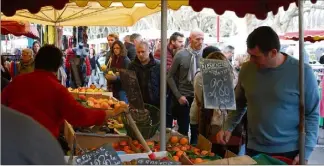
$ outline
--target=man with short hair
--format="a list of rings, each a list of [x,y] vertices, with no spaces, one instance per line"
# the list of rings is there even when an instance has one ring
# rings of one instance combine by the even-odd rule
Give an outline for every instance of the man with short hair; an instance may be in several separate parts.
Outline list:
[[[125,44],[130,43],[130,35],[126,35],[124,38],[124,44],[127,45]]]
[[[160,104],[160,61],[155,59],[154,58],[152,54],[150,54],[149,49],[149,44],[146,42],[142,41],[136,45],[136,55],[137,55],[134,61],[133,61],[129,64],[128,69],[131,70],[135,71],[141,91],[142,96],[144,103],[150,104],[155,106],[159,108]]]
[[[178,32],[174,32],[170,37],[169,43],[167,47],[167,70],[169,70],[170,69],[172,64],[172,60],[176,52],[184,47],[184,35]],[[161,56],[161,50],[160,48],[156,50],[154,54],[154,57],[160,60]]]
[[[188,48],[180,50],[176,54],[174,58],[170,69],[167,78],[168,84],[174,95],[178,101],[176,108],[176,115],[177,121],[179,128],[178,132],[184,135],[188,135],[189,126],[190,120],[189,116],[191,104],[193,102],[194,94],[193,83],[194,77],[197,71],[199,71],[199,61],[202,55],[204,37],[204,33],[200,30],[193,30],[190,34],[190,44]],[[191,138],[190,142],[193,144],[197,144],[197,125],[190,125],[191,129]],[[179,83],[177,85],[175,80]]]
[[[132,61],[135,60],[136,54],[136,50],[135,46],[142,41],[142,37],[141,35],[137,33],[133,33],[130,37],[130,43],[126,45],[125,46],[127,50],[127,54],[128,58]]]
[[[176,52],[184,47],[184,35],[178,32],[174,32],[170,37],[168,46],[167,47],[167,72],[170,69],[172,64],[173,58]],[[177,102],[177,100],[173,101],[175,97],[173,97],[173,95],[169,87],[168,86],[167,93],[167,111],[166,109],[167,114],[167,118],[166,127],[168,128],[172,128],[173,124],[173,120],[174,118],[172,114],[172,108],[173,102]],[[155,58],[160,60],[161,56],[161,48],[159,48],[155,51],[154,56]]]
[[[231,111],[225,124],[225,131],[220,131],[216,137],[218,143],[225,144],[229,140],[232,131],[247,111],[248,127],[247,126],[248,135],[247,154],[253,156],[262,153],[272,156],[281,156],[294,160],[293,165],[298,164],[300,151],[299,146],[299,103],[300,93],[299,89],[298,72],[299,64],[298,60],[284,53],[279,52],[280,48],[280,41],[278,36],[274,30],[267,26],[261,26],[253,31],[247,38],[247,50],[250,55],[250,61],[243,65],[239,74],[239,79],[235,91],[237,110]],[[305,130],[306,134],[305,151],[305,159],[308,160],[316,144],[318,134],[319,118],[319,99],[318,86],[312,68],[307,64],[305,64],[304,70],[305,74],[304,83],[305,93]]]
[[[234,50],[235,48],[233,46],[229,45],[225,47],[223,51],[223,53],[227,58],[231,63],[232,61],[232,59],[234,55]]]

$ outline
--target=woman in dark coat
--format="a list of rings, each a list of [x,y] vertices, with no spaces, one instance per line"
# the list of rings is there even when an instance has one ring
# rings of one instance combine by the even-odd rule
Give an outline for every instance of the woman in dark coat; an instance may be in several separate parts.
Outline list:
[[[130,60],[127,56],[127,51],[124,44],[121,41],[117,40],[112,45],[110,51],[110,57],[108,57],[108,62],[107,69],[108,71],[112,71],[116,74],[114,75],[108,73],[105,76],[108,82],[108,89],[112,91],[113,92],[113,96],[119,100],[124,101],[128,104],[127,96],[126,98],[126,93],[122,88],[121,84],[120,77],[117,73],[121,69],[127,69],[130,62]]]

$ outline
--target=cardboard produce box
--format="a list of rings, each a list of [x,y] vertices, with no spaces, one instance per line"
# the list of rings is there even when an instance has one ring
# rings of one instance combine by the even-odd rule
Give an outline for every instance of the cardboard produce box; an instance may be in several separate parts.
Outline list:
[[[102,145],[107,143],[110,144],[122,141],[126,141],[131,144],[131,140],[130,137],[126,136],[122,136],[117,134],[107,134],[103,135],[92,133],[81,133],[75,132],[72,126],[66,121],[65,120],[64,129],[64,134],[65,138],[67,141],[70,148],[72,149],[73,147],[74,141],[76,144],[78,149],[79,148],[86,149],[90,149],[94,147],[98,147]]]
[[[226,151],[225,156],[223,159],[213,160],[203,162],[198,164],[199,165],[249,165],[256,164],[256,160],[255,162],[251,157],[247,156],[238,156],[230,151]],[[202,150],[205,150],[210,152],[212,148],[212,143],[202,135],[199,135],[198,139],[198,143],[196,147]],[[195,165],[187,156],[183,155],[182,155],[180,159],[180,162],[184,165]]]

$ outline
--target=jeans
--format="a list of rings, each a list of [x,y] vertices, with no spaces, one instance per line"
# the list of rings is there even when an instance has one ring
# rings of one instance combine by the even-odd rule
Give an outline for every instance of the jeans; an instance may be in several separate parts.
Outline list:
[[[177,123],[179,127],[178,132],[183,135],[186,136],[188,136],[189,126],[190,122],[190,118],[189,116],[191,104],[193,101],[193,97],[186,97],[189,103],[184,105],[180,105],[177,101],[177,103],[175,107],[175,112],[177,120]],[[191,133],[191,135],[197,135],[197,133]]]
[[[198,124],[190,124],[191,135],[190,144],[193,145],[197,145],[198,139]]]
[[[172,91],[169,88],[167,91],[166,106],[166,128],[172,128],[173,126],[173,101],[174,99]]]
[[[128,103],[128,101],[127,96],[125,91],[122,90],[118,92],[119,100],[122,101],[124,101],[127,105]]]

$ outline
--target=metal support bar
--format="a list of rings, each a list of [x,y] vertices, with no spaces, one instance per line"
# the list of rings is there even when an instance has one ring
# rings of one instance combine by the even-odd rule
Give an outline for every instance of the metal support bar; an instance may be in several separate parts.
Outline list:
[[[299,17],[299,89],[300,93],[299,106],[299,114],[300,112],[299,119],[299,133],[300,131],[299,140],[299,164],[304,165],[305,165],[305,135],[306,137],[305,130],[305,110],[304,81],[304,54],[303,56],[304,50],[304,34],[303,15],[303,11],[304,0],[299,0],[299,6],[298,4],[299,9],[298,13]]]
[[[166,149],[166,82],[167,78],[166,76],[167,72],[166,69],[167,63],[166,65],[167,51],[167,0],[161,0],[161,57],[160,78],[160,147],[161,151],[165,151]]]

